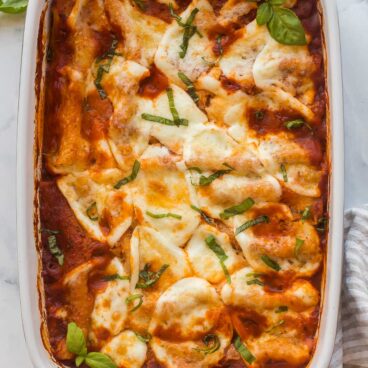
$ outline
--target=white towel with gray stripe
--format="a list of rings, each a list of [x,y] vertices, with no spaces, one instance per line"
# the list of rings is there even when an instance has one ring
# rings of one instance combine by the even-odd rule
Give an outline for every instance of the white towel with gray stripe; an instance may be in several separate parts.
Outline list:
[[[342,295],[338,328],[333,356],[330,364],[330,368],[355,368],[368,367],[368,204],[363,207],[349,210],[345,212],[345,256],[344,275],[342,287]]]

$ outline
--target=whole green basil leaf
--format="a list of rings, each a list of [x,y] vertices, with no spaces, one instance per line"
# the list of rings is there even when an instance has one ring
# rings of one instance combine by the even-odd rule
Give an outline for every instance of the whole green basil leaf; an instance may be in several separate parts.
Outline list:
[[[85,356],[77,356],[75,360],[75,363],[78,368],[85,360]]]
[[[106,355],[102,353],[96,352],[91,352],[86,356],[85,363],[91,368],[117,368],[117,366],[111,359],[111,358]]]
[[[28,0],[9,0],[5,2],[4,2],[0,0],[0,12],[8,13],[13,14],[20,13],[26,10],[28,2]]]
[[[280,6],[284,4],[285,0],[269,0],[269,3],[274,6]]]
[[[82,330],[73,322],[72,322],[68,324],[68,325],[66,341],[68,351],[72,353],[80,356],[84,356],[87,354],[87,350],[85,338]]]
[[[263,25],[269,22],[273,15],[273,9],[270,3],[267,2],[262,4],[258,7],[256,19],[258,25]]]
[[[292,10],[280,7],[274,7],[273,10],[273,15],[267,26],[272,37],[277,41],[282,44],[291,45],[304,45],[307,43],[305,33],[303,26],[301,22],[297,16]]]

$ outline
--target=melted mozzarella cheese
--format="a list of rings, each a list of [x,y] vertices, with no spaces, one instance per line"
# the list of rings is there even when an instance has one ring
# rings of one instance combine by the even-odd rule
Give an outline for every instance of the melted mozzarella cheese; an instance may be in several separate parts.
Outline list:
[[[121,187],[121,189],[114,189],[114,185],[124,176],[123,172],[117,169],[111,169],[98,172],[88,171],[66,175],[57,180],[57,185],[67,200],[75,215],[79,222],[84,228],[90,236],[100,241],[106,241],[112,246],[117,242],[129,227],[132,221],[132,203],[129,189],[125,187]]]
[[[242,17],[247,14],[252,10],[257,8],[257,3],[238,1],[240,0],[227,0],[220,10],[220,14],[218,18],[219,23],[224,27],[233,25],[231,24],[236,22]]]
[[[228,235],[219,231],[214,227],[207,225],[201,225],[195,232],[185,249],[187,253],[193,269],[196,275],[205,279],[214,284],[221,282],[225,280],[225,275],[218,258],[214,252],[206,245],[206,238],[209,236],[214,236],[216,240],[217,244],[219,244],[228,258],[224,262],[227,270],[231,274],[238,269],[245,265],[244,259],[235,251],[230,242]]]
[[[124,41],[124,55],[127,59],[135,61],[148,68],[151,64],[160,41],[166,29],[167,25],[165,22],[156,17],[145,14],[138,9],[137,5],[133,5],[129,0],[105,0],[105,8],[111,23],[119,30]]]
[[[191,209],[191,201],[184,174],[178,168],[176,158],[164,147],[150,146],[140,158],[141,168],[139,176],[135,181],[133,195],[136,214],[139,223],[150,226],[158,231],[174,245],[179,246],[183,246],[198,225],[200,220],[200,215]],[[167,214],[170,213],[181,218],[172,217],[156,218],[151,216],[158,215]]]
[[[268,136],[260,141],[258,149],[260,159],[267,170],[271,174],[281,181],[289,189],[300,195],[312,197],[319,197],[321,193],[320,191],[319,184],[322,176],[322,172],[311,165],[308,151],[293,141],[285,135],[280,134],[278,135]],[[288,181],[285,182],[280,168],[283,163],[287,174]]]
[[[212,7],[207,0],[194,0],[180,16],[185,23],[194,8],[200,9],[193,23],[198,29],[202,36],[195,34],[190,38],[188,48],[185,56],[182,59],[179,54],[181,50],[180,46],[183,42],[184,28],[178,25],[176,21],[173,21],[162,38],[155,57],[155,64],[174,82],[180,85],[183,84],[178,76],[179,71],[183,72],[188,78],[194,82],[201,74],[209,69],[209,65],[203,59],[208,61],[216,59],[212,50],[213,44],[209,38],[208,34],[211,28],[215,26],[216,20]]]
[[[259,204],[244,214],[234,217],[234,223],[235,229],[247,222],[259,216],[267,215],[269,223],[262,223],[252,226],[238,234],[236,238],[242,249],[245,257],[249,263],[257,272],[268,273],[272,273],[276,272],[261,258],[267,256],[277,263],[281,268],[278,272],[284,272],[291,271],[298,276],[312,276],[319,268],[322,258],[319,237],[314,227],[310,223],[299,221],[294,221],[291,211],[285,204]],[[302,244],[297,246],[297,238]]]
[[[89,336],[92,342],[97,345],[108,336],[114,336],[121,332],[124,327],[128,312],[125,300],[129,295],[129,280],[116,279],[107,282],[107,287],[96,295],[94,307],[91,317],[91,327]],[[117,274],[121,276],[126,276],[124,268],[120,261],[115,257],[111,262],[107,269],[108,274]]]
[[[180,280],[161,295],[157,303],[150,326],[149,331],[153,336],[151,343],[152,348],[158,361],[168,367],[173,368],[181,367],[186,365],[204,368],[214,365],[223,357],[225,348],[229,345],[232,334],[232,330],[229,318],[214,288],[203,279],[193,277]],[[220,341],[220,347],[216,352],[207,355],[202,352],[195,350],[204,346],[201,340],[208,333],[216,334]]]
[[[118,368],[138,368],[142,367],[146,358],[147,350],[147,345],[139,339],[133,331],[126,330],[122,332],[111,340],[109,343],[104,346],[101,352],[111,357],[116,364]]]
[[[186,137],[189,136],[194,129],[206,123],[207,119],[206,115],[199,109],[188,94],[183,90],[175,85],[170,85],[173,91],[174,103],[180,118],[188,120],[188,126],[181,125],[179,126],[170,126],[155,122],[151,122],[143,119],[142,114],[148,114],[157,116],[172,120],[173,118],[170,109],[168,97],[166,91],[162,92],[160,95],[153,99],[140,98],[139,102],[139,106],[136,118],[136,122],[140,125],[144,124],[150,128],[150,134],[158,140],[172,151],[179,154],[182,153],[182,149],[183,143]]]

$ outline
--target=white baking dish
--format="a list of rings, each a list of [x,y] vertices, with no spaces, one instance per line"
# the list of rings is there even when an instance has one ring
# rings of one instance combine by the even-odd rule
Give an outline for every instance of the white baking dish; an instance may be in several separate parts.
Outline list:
[[[36,153],[35,132],[35,117],[36,103],[35,80],[37,61],[37,43],[40,20],[45,1],[35,0],[30,0],[27,13],[24,36],[21,76],[18,123],[17,156],[17,209],[18,259],[21,305],[24,333],[31,359],[36,368],[46,368],[58,366],[50,357],[42,341],[40,328],[42,319],[39,307],[39,296],[37,287],[39,259],[34,238],[34,216],[35,182],[34,158]],[[327,0],[322,0],[324,16],[324,30],[327,47],[326,65],[330,103],[331,131],[331,142],[330,151],[331,155],[330,204],[330,231],[327,258],[323,308],[319,331],[319,338],[316,351],[308,368],[327,368],[333,351],[337,320],[342,272],[343,248],[343,183],[344,178],[343,173],[344,162],[343,151],[343,110],[339,34],[336,6],[335,1]]]

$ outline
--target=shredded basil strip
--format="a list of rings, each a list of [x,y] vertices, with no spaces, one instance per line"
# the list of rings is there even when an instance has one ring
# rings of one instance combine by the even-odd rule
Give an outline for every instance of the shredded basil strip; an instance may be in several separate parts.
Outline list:
[[[221,34],[219,35],[217,35],[216,39],[216,43],[218,51],[219,51],[219,55],[222,56],[223,54],[223,50],[222,41],[223,35]]]
[[[215,352],[220,349],[221,344],[219,338],[216,334],[209,334],[205,336],[204,336],[203,340],[202,340],[206,347],[204,348],[194,348],[193,350],[204,353],[206,355],[211,354]]]
[[[287,312],[288,310],[288,306],[280,306],[276,309],[275,313],[280,313]]]
[[[296,258],[298,257],[300,252],[301,248],[303,245],[305,241],[299,238],[296,238],[295,248],[294,253]]]
[[[268,256],[266,255],[262,255],[261,258],[262,261],[269,267],[278,272],[279,270],[280,272],[281,268],[279,264]]]
[[[58,246],[57,243],[57,239],[55,234],[53,234],[48,236],[48,245],[50,253],[57,259],[59,265],[62,266],[64,263],[64,256],[61,250]]]
[[[318,221],[315,227],[317,231],[321,233],[325,232],[328,221],[329,220],[325,217],[321,217]]]
[[[310,218],[311,214],[311,209],[309,205],[308,207],[306,207],[304,211],[302,213],[301,221],[304,223],[306,220]]]
[[[264,283],[258,279],[256,278],[248,281],[247,280],[247,285],[255,285],[264,286]]]
[[[145,113],[144,113],[140,116],[145,120],[155,122],[165,125],[172,126],[176,126],[175,122],[169,119],[158,116]],[[184,125],[183,123],[182,125]]]
[[[146,264],[139,274],[139,278],[143,280],[143,282],[138,282],[136,286],[136,288],[146,289],[154,285],[160,278],[165,271],[169,266],[167,263],[160,267],[160,268],[157,272],[151,271],[150,270],[150,265]]]
[[[118,40],[114,38],[110,47],[107,52],[104,53],[104,54],[97,58],[95,62],[98,64],[104,61],[106,61],[105,63],[101,64],[98,66],[96,78],[95,77],[94,83],[96,87],[101,99],[106,99],[107,95],[104,89],[101,84],[102,80],[103,77],[105,73],[109,73],[112,61],[114,56],[118,55],[115,51],[118,45]]]
[[[135,334],[138,339],[142,342],[147,343],[152,339],[152,335],[151,334],[147,332],[146,335],[147,336],[144,336],[140,334],[139,333],[134,331]]]
[[[187,89],[188,94],[189,94],[195,103],[198,103],[199,99],[199,97],[194,86],[192,82],[184,73],[180,72],[178,72],[178,76],[182,81],[188,88]]]
[[[226,209],[221,213],[220,214],[220,218],[225,220],[230,218],[231,217],[241,214],[249,210],[255,203],[253,199],[249,197],[250,198],[245,199],[243,202],[238,205]]]
[[[197,207],[193,205],[191,205],[191,208],[197,212],[199,213],[206,223],[211,224],[213,224],[213,219],[209,217],[206,213]]]
[[[146,4],[141,0],[133,0],[136,5],[143,11],[147,10],[146,9]]]
[[[202,172],[202,170],[198,167],[189,167],[188,170],[193,171],[195,171],[201,174]]]
[[[157,219],[165,218],[167,217],[171,217],[180,220],[182,219],[182,216],[173,213],[155,214],[149,211],[146,211],[146,214],[151,217]]]
[[[283,178],[283,179],[285,183],[288,182],[288,177],[285,165],[283,164],[280,165],[280,170],[282,174]]]
[[[184,28],[183,38],[182,43],[180,46],[181,51],[179,53],[180,58],[184,58],[186,54],[189,44],[190,39],[196,34],[200,37],[202,37],[201,33],[198,31],[197,27],[192,24],[194,20],[196,15],[199,11],[199,9],[198,8],[194,8],[191,12],[191,13],[187,19],[186,22],[183,22],[182,18],[176,14],[171,3],[169,4],[170,14],[174,19],[175,19],[178,25]]]
[[[244,360],[250,364],[252,364],[256,359],[246,346],[244,345],[239,336],[238,335],[234,342],[234,346]]]
[[[222,164],[230,169],[224,170],[219,170],[215,172],[207,177],[203,175],[200,176],[199,181],[199,185],[202,186],[207,186],[211,184],[214,180],[220,177],[229,173],[234,170],[232,167],[225,163]]]
[[[219,260],[220,262],[221,268],[222,268],[226,278],[227,283],[231,285],[231,278],[227,268],[224,262],[228,259],[228,257],[223,249],[217,242],[214,236],[210,235],[205,240],[206,244],[215,254]]]
[[[129,296],[125,299],[125,303],[128,304],[130,304],[136,300],[138,299],[139,300],[138,303],[128,312],[133,312],[137,310],[143,303],[143,295],[141,294],[134,294]]]
[[[97,204],[98,203],[94,202],[87,208],[86,212],[87,216],[93,221],[97,221],[99,218],[98,212],[97,209]]]
[[[235,235],[237,235],[242,232],[251,227],[262,223],[268,223],[269,221],[269,217],[265,215],[263,215],[248,221],[243,224],[236,229]]]
[[[285,122],[285,127],[290,130],[302,127],[305,123],[306,122],[302,119],[296,119],[294,120],[293,120]]]
[[[130,175],[124,178],[117,182],[114,186],[115,189],[119,189],[123,186],[136,179],[137,176],[140,169],[140,162],[136,160],[135,161],[133,165],[132,171]]]
[[[128,276],[122,276],[118,274],[110,274],[112,275],[107,275],[103,277],[103,281],[107,281],[122,280],[130,280],[130,277]]]

